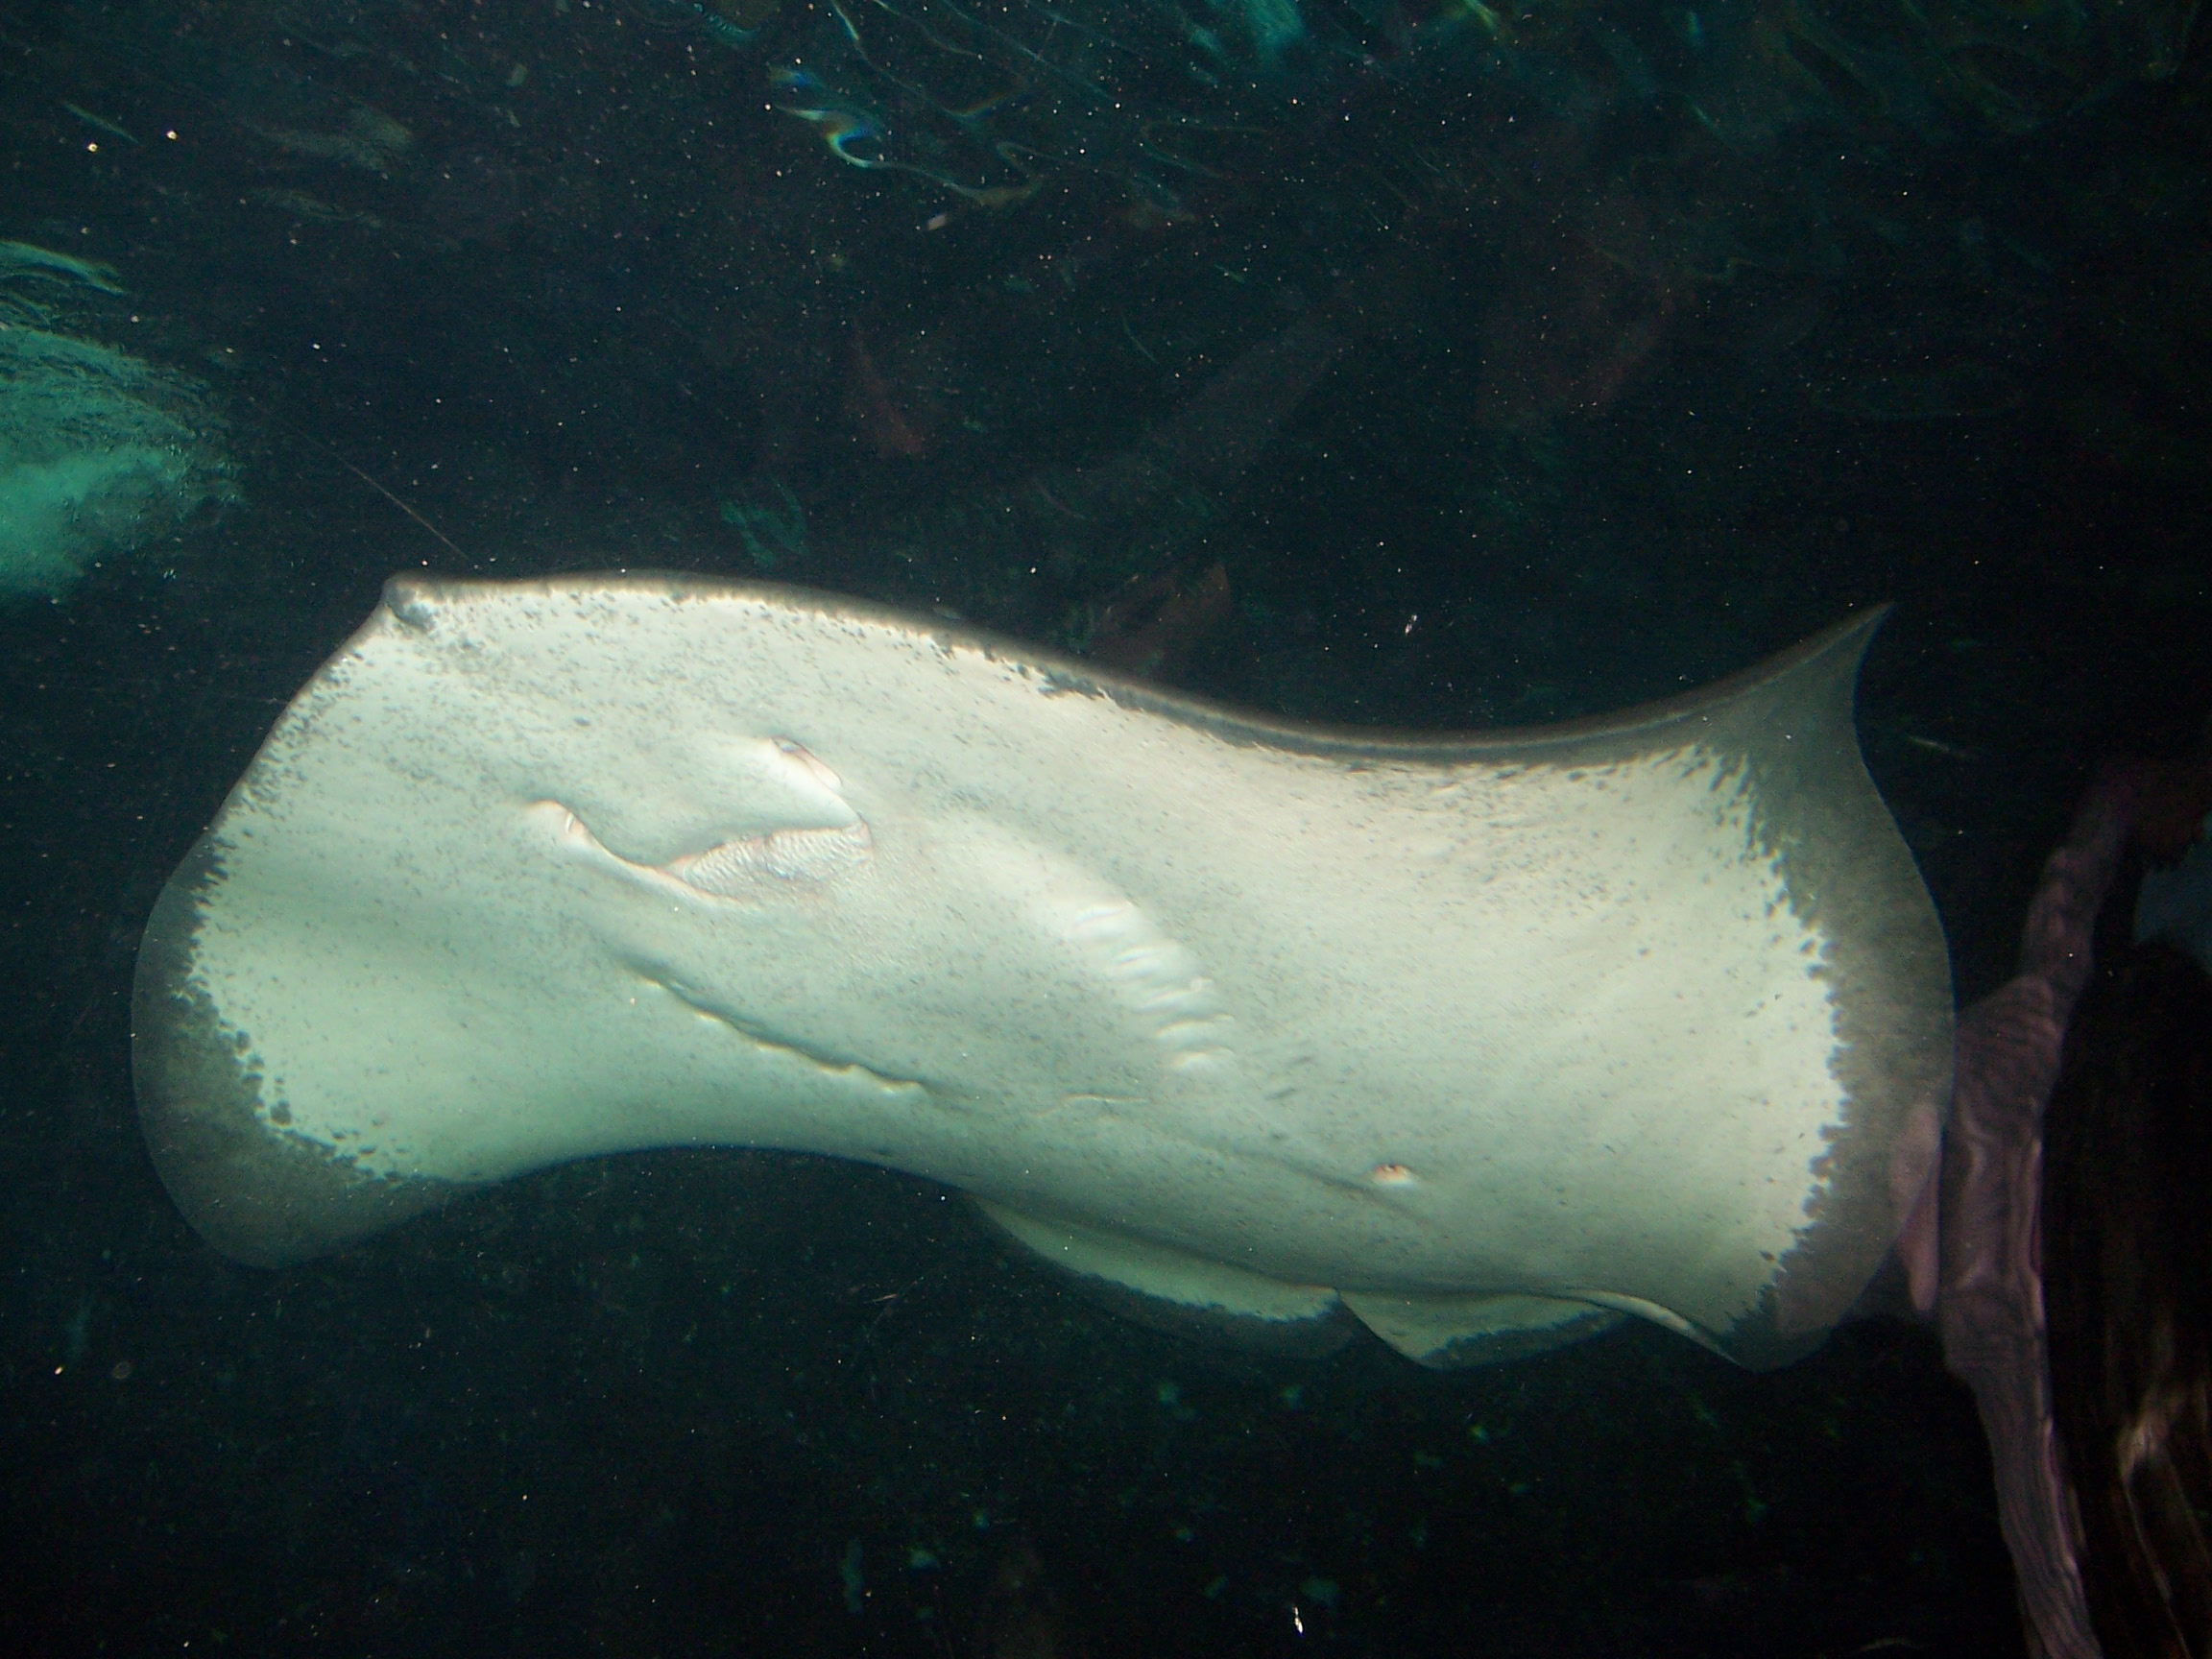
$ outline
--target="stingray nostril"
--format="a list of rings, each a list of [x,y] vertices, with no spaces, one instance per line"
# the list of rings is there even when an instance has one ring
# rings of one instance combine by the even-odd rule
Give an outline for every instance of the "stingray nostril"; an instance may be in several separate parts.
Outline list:
[[[802,744],[788,737],[778,737],[773,740],[778,751],[803,767],[823,786],[835,793],[842,794],[842,781],[834,770]]]

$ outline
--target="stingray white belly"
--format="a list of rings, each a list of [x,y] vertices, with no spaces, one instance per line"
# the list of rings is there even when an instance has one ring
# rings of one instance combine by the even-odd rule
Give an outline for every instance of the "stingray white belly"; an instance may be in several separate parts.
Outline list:
[[[1881,1261],[1948,1086],[1950,982],[1934,909],[1856,752],[1851,685],[1873,618],[1845,626],[1736,681],[1674,703],[1546,732],[1428,738],[1286,727],[1169,696],[944,624],[793,590],[603,576],[512,585],[395,581],[375,614],[294,702],[155,912],[141,958],[134,1028],[142,1111],[158,1164],[190,1218],[232,1254],[274,1262],[339,1243],[463,1188],[586,1154],[683,1143],[768,1144],[891,1164],[976,1193],[1024,1243],[1129,1291],[1266,1322],[1331,1318],[1338,1298],[1407,1352],[1433,1359],[1644,1312],[1755,1363],[1786,1357],[1831,1323]]]

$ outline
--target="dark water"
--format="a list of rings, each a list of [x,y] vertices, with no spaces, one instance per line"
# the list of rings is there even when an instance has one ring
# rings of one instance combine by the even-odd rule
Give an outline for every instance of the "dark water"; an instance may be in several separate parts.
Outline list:
[[[0,7],[0,236],[113,266],[121,296],[60,276],[0,281],[68,329],[196,377],[221,411],[235,494],[56,594],[0,607],[0,1170],[1,1639],[20,1652],[1156,1654],[2009,1654],[2021,1651],[1980,1431],[1923,1331],[1868,1320],[1785,1372],[1754,1376],[1652,1328],[1497,1370],[1431,1375],[1369,1341],[1310,1363],[1220,1355],[1117,1320],[1007,1249],[957,1197],[896,1175],[774,1153],[670,1153],[586,1163],[517,1182],[330,1260],[273,1274],[228,1264],[185,1228],[146,1161],[131,1098],[128,986],[146,910],[283,705],[401,569],[513,576],[627,565],[784,580],[929,606],[1287,715],[1427,729],[1540,722],[1658,696],[1746,664],[1872,600],[1896,602],[1862,683],[1862,744],[1937,899],[1966,998],[2003,977],[2036,868],[2099,758],[2186,734],[2212,696],[2206,487],[2212,451],[2212,106],[2187,10],[2068,9],[2019,43],[2009,13],[1767,6],[1697,13],[1623,3],[1447,16],[1339,6],[1273,56],[1233,29],[1212,52],[1138,0],[1057,12],[765,8],[713,27],[668,0]],[[1291,391],[1198,400],[1260,351],[1288,365]]]

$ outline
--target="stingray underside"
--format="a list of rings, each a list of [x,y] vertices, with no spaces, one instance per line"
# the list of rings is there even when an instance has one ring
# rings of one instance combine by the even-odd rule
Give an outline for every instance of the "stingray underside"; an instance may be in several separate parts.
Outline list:
[[[1705,692],[1604,719],[1521,733],[1407,736],[1268,723],[942,623],[796,590],[623,575],[503,584],[395,580],[371,620],[299,695],[160,899],[144,938],[134,1001],[134,1066],[148,1144],[185,1215],[238,1259],[278,1264],[346,1243],[469,1188],[580,1156],[683,1143],[786,1147],[901,1167],[974,1194],[1012,1238],[1138,1310],[1285,1347],[1324,1347],[1361,1325],[1432,1365],[1511,1358],[1643,1315],[1756,1365],[1815,1343],[1879,1265],[1931,1156],[1949,1084],[1951,985],[1934,907],[1858,756],[1851,706],[1867,616]]]

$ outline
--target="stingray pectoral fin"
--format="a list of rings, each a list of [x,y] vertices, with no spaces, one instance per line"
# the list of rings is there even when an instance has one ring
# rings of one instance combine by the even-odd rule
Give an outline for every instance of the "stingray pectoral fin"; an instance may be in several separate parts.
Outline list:
[[[1580,1300],[1520,1294],[1416,1294],[1348,1292],[1341,1299],[1354,1314],[1384,1342],[1420,1364],[1434,1369],[1461,1369],[1528,1357],[1597,1335],[1622,1322],[1622,1312]]]
[[[151,1156],[183,1214],[235,1258],[253,1265],[275,1266],[315,1255],[437,1207],[467,1187],[436,1178],[371,1175],[269,1122],[262,1075],[204,988],[190,982],[197,910],[205,888],[217,878],[212,848],[204,843],[177,873],[160,897],[144,931],[133,998],[132,1068]]]
[[[1019,1244],[1073,1278],[1090,1294],[1118,1312],[1174,1334],[1208,1336],[1261,1351],[1310,1355],[1330,1352],[1349,1340],[1356,1328],[1346,1317],[1336,1291],[1324,1287],[1289,1284],[1144,1240],[1055,1220],[1043,1220],[987,1200],[976,1200],[979,1210]]]

